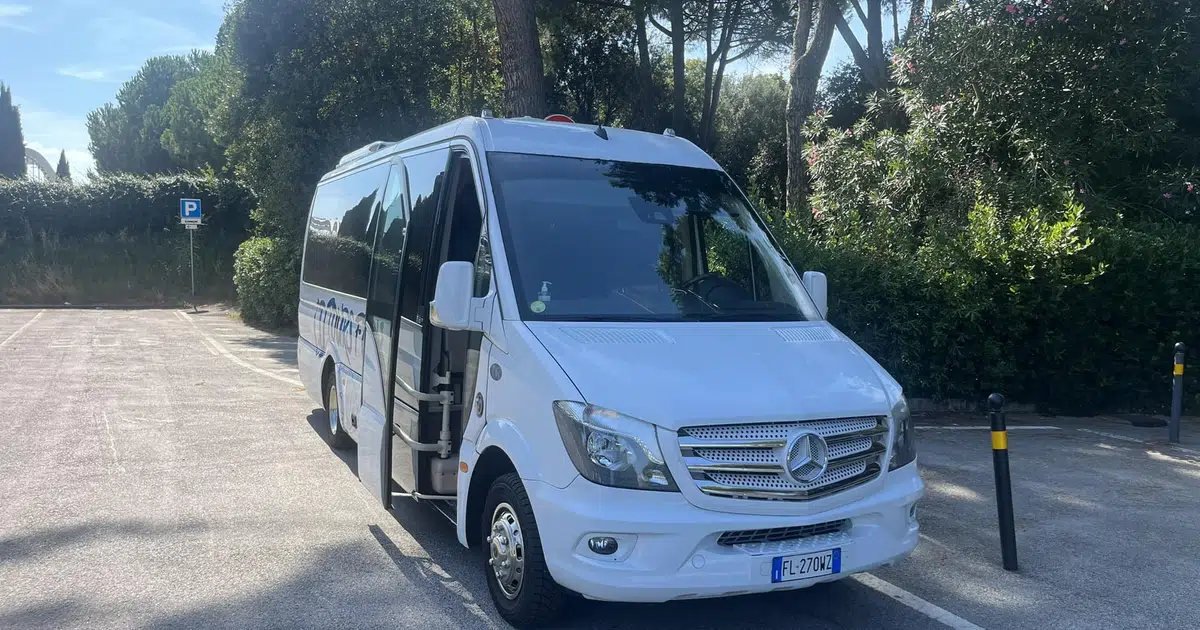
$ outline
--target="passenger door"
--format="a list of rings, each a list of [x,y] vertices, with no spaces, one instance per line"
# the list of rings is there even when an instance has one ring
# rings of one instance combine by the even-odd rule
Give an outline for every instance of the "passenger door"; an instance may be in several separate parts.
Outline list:
[[[363,359],[363,395],[358,426],[358,469],[361,482],[387,506],[390,499],[389,471],[392,432],[389,424],[391,394],[400,270],[404,254],[409,214],[406,170],[403,161],[397,158],[391,163],[373,236],[370,277],[367,295],[365,349]]]
[[[443,147],[404,158],[407,176],[410,213],[405,250],[400,270],[395,337],[396,349],[393,364],[391,431],[395,439],[391,440],[391,480],[406,492],[417,492],[418,466],[421,460],[410,445],[421,441],[422,431],[420,420],[422,413],[428,410],[429,404],[418,400],[411,392],[429,392],[422,361],[427,361],[425,337],[427,322],[426,286],[436,275],[437,256],[432,249],[436,223],[444,192],[449,149]]]

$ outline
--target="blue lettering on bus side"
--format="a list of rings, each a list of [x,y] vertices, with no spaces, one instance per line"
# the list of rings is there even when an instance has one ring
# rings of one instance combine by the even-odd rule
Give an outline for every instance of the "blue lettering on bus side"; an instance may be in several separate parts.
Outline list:
[[[359,346],[365,338],[365,313],[361,312],[356,313],[348,307],[339,304],[334,297],[327,300],[318,300],[317,329],[317,335],[321,343],[331,339],[353,352],[360,350]]]

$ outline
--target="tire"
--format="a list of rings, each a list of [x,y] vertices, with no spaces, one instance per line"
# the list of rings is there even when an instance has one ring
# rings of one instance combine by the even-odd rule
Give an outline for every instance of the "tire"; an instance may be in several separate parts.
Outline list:
[[[565,607],[566,591],[554,581],[546,565],[536,522],[528,496],[517,473],[508,473],[497,478],[489,489],[482,516],[482,524],[485,573],[491,598],[502,618],[517,628],[543,627],[559,619]],[[494,564],[504,561],[513,563],[497,570]]]
[[[344,430],[341,422],[340,405],[337,389],[337,380],[335,375],[331,373],[326,384],[326,392],[324,397],[329,427],[328,443],[335,449],[344,449],[354,444],[353,440]]]

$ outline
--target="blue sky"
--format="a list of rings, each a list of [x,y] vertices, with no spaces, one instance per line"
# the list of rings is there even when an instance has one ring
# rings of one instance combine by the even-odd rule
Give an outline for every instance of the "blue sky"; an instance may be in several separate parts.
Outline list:
[[[94,166],[88,150],[87,113],[114,99],[117,89],[150,57],[163,54],[180,54],[196,49],[211,49],[222,18],[224,0],[0,0],[0,81],[8,84],[21,111],[26,143],[55,164],[60,150],[66,150],[73,172],[81,175]],[[746,61],[737,65],[740,71],[784,71],[786,59]],[[829,65],[849,56],[844,43],[835,34]]]
[[[119,85],[132,76],[146,59],[155,55],[184,53],[195,48],[211,48],[221,21],[223,0],[0,0],[0,80],[11,87],[15,102],[20,106],[26,143],[56,164],[60,150],[66,149],[74,173],[82,174],[94,164],[87,150],[86,114],[114,98]]]

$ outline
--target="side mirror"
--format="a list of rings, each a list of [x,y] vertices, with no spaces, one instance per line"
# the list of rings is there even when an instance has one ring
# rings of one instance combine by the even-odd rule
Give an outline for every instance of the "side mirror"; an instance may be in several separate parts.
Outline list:
[[[429,312],[430,322],[435,326],[449,330],[475,330],[481,327],[472,322],[474,273],[474,267],[472,263],[460,261],[447,261],[440,267],[436,283],[434,300],[429,304]]]
[[[808,271],[803,274],[802,281],[805,288],[815,304],[822,318],[828,317],[828,292],[826,275],[821,272],[813,271]]]

